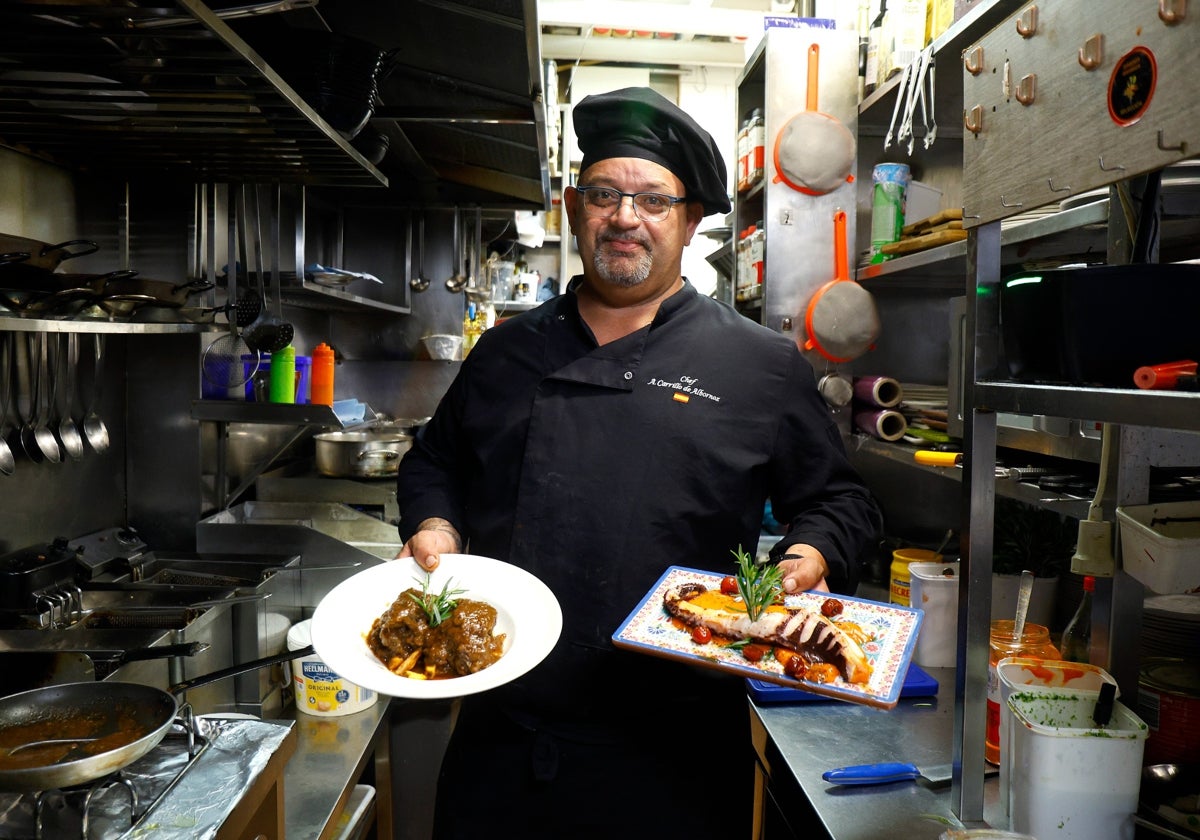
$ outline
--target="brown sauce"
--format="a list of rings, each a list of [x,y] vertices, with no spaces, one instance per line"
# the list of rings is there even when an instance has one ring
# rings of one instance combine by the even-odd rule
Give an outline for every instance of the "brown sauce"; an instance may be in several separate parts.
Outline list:
[[[0,726],[0,771],[35,769],[96,756],[123,748],[149,734],[145,726],[141,724],[126,710],[118,710],[115,715],[107,712],[89,712]],[[61,741],[65,739],[81,739],[65,743],[53,743],[25,748],[13,753],[14,748],[43,741]]]
[[[366,640],[371,652],[391,670],[396,671],[398,665],[417,653],[417,659],[408,670],[432,679],[450,678],[475,673],[495,663],[502,656],[505,634],[495,634],[497,612],[490,604],[469,599],[459,599],[453,612],[436,627],[430,627],[425,611],[412,598],[421,594],[418,590],[410,589],[400,595],[386,611],[374,621]]]

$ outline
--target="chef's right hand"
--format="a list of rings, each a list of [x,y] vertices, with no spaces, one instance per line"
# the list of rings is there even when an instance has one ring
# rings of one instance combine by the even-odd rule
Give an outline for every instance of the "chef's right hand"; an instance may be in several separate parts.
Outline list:
[[[457,530],[447,520],[434,518],[423,521],[418,529],[397,554],[396,559],[411,557],[424,569],[431,571],[438,567],[441,553],[456,553],[460,551],[462,543]]]

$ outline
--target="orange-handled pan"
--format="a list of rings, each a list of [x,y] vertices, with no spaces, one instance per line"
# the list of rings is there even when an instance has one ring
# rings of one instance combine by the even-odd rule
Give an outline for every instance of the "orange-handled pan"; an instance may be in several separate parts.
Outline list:
[[[805,316],[806,338],[802,347],[809,352],[814,350],[827,360],[836,363],[851,361],[871,349],[880,331],[880,322],[873,296],[849,277],[846,212],[839,209],[834,215],[835,276],[816,291],[808,303]]]
[[[787,120],[776,136],[773,151],[776,179],[801,192],[811,195],[823,195],[854,179],[853,170],[856,157],[856,140],[854,135],[839,119],[818,110],[818,87],[819,45],[813,44],[809,46],[806,98],[806,110],[796,114]]]

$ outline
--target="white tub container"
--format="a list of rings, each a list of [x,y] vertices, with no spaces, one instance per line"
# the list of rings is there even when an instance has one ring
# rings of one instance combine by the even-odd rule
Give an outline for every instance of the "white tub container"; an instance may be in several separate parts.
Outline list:
[[[913,656],[915,662],[922,667],[956,667],[959,561],[944,562],[918,562],[909,564],[910,584],[910,604],[925,611]]]
[[[1148,731],[1145,723],[1119,701],[1114,701],[1111,719],[1103,728],[1093,723],[1095,699],[1086,695],[1025,690],[1013,693],[1007,701],[1014,723],[1008,747],[1011,765],[1010,826],[1016,832],[1028,833],[1041,840],[1132,840],[1134,834],[1133,816],[1138,806],[1143,754]]]
[[[1117,507],[1123,569],[1155,594],[1173,594],[1186,592],[1200,586],[1200,502],[1185,501]]]
[[[292,660],[290,664],[291,676],[297,710],[311,715],[328,717],[352,714],[369,708],[377,702],[379,696],[372,690],[361,687],[342,678],[325,664],[316,654]],[[287,633],[288,650],[299,650],[311,644],[311,619],[296,623]]]
[[[997,662],[997,674],[1001,689],[999,742],[1001,746],[999,771],[1000,801],[1004,813],[1008,814],[1011,770],[1006,757],[1009,753],[1009,743],[1014,724],[1007,700],[1016,691],[1044,692],[1072,696],[1085,696],[1094,704],[1098,699],[1101,686],[1105,682],[1117,685],[1116,680],[1102,668],[1089,664],[1063,661],[1045,660],[1029,657],[1008,657]],[[1121,694],[1118,686],[1116,696]]]

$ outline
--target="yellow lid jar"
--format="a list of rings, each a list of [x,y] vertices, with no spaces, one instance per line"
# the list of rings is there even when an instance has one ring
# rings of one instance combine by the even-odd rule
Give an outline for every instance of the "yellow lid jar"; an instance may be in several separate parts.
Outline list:
[[[941,562],[942,554],[931,550],[916,548],[901,548],[893,551],[889,577],[890,581],[890,602],[905,606],[910,606],[910,591],[911,577],[908,564],[915,562]]]

